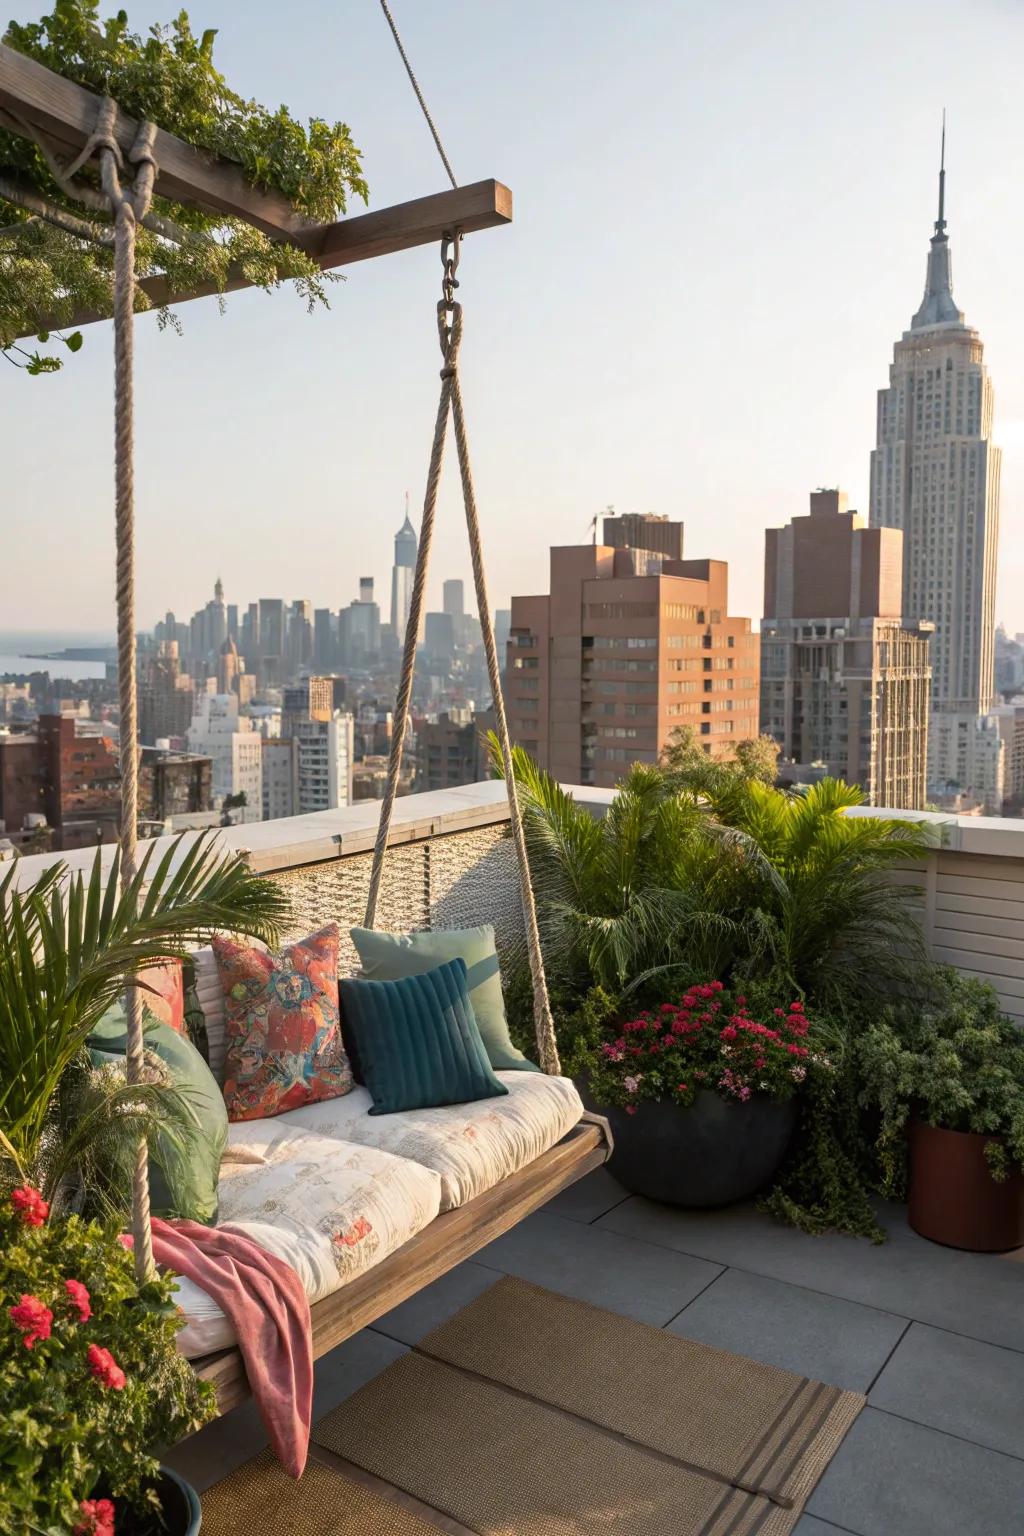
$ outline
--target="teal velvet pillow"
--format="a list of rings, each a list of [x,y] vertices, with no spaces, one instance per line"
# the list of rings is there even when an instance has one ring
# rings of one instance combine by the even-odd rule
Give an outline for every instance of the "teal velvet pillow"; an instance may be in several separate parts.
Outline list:
[[[195,1220],[212,1226],[217,1220],[219,1167],[227,1140],[228,1118],[221,1090],[198,1050],[183,1035],[146,1014],[145,1045],[163,1061],[174,1085],[180,1088],[192,1115],[186,1127],[175,1136],[158,1134],[152,1143],[149,1160],[151,1205],[154,1216]],[[94,1065],[123,1060],[126,1039],[123,1008],[116,1008],[107,1014],[87,1040]]]
[[[351,937],[359,955],[363,973],[368,979],[389,980],[421,974],[445,962],[460,958],[466,962],[470,1001],[489,1061],[495,1070],[541,1070],[511,1042],[505,1010],[493,925],[467,929],[389,933],[359,928],[352,928]]]
[[[364,1081],[374,1100],[370,1115],[462,1103],[507,1094],[508,1090],[494,1075],[476,1022],[467,987],[467,966],[461,957],[421,974],[387,981],[342,978],[339,984],[341,1010],[347,1037],[354,1042]]]

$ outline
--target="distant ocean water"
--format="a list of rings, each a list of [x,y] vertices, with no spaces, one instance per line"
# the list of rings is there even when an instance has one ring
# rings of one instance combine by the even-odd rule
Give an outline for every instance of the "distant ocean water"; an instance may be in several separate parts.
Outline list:
[[[77,681],[92,678],[102,678],[105,674],[104,662],[68,660],[39,660],[39,656],[68,649],[107,645],[112,643],[112,637],[104,634],[59,632],[27,633],[0,632],[0,676],[6,673],[28,673],[34,671],[48,671],[52,677],[64,677]]]

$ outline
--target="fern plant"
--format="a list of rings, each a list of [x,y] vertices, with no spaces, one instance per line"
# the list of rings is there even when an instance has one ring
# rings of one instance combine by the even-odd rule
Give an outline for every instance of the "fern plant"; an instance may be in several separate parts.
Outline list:
[[[240,859],[225,856],[210,834],[187,846],[184,837],[173,842],[159,860],[152,845],[127,888],[121,891],[119,858],[104,872],[99,851],[87,876],[56,864],[25,890],[19,889],[17,860],[0,882],[0,1174],[0,1185],[27,1179],[50,1197],[70,1171],[87,1163],[98,1142],[131,1115],[136,1131],[171,1121],[180,1110],[173,1091],[159,1081],[111,1085],[108,1095],[93,1096],[85,1110],[67,1113],[67,1105],[82,1104],[76,1085],[88,1037],[137,972],[159,960],[185,955],[187,948],[221,929],[240,931],[274,943],[285,908],[285,897],[274,883],[252,874]]]

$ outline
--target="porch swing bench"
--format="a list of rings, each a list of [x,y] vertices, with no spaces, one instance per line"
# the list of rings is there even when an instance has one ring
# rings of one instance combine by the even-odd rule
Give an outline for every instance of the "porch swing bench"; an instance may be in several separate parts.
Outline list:
[[[495,180],[458,187],[411,71],[410,76],[452,183],[452,190],[322,227],[302,220],[278,193],[251,185],[237,165],[199,150],[152,124],[137,124],[110,102],[0,44],[0,122],[68,157],[75,169],[97,154],[113,223],[118,627],[122,797],[121,847],[123,879],[129,883],[136,867],[136,685],[134,661],[134,510],[132,484],[132,338],[136,289],[143,289],[154,306],[173,305],[211,290],[172,292],[163,276],[135,279],[134,226],[145,218],[153,191],[249,222],[275,240],[293,242],[312,256],[324,270],[433,242],[441,242],[444,283],[436,317],[442,354],[441,387],[399,687],[386,793],[381,808],[365,923],[373,927],[411,703],[413,674],[449,414],[454,424],[478,607],[507,789],[532,981],[538,1053],[543,1073],[558,1078],[560,1067],[546,984],[487,590],[458,367],[463,312],[454,295],[461,237],[511,222],[511,192]],[[313,1356],[319,1357],[491,1242],[569,1185],[606,1161],[611,1149],[607,1122],[584,1113],[572,1085],[562,1078],[549,1097],[560,1102],[534,1156],[509,1155],[510,1171],[492,1182],[480,1178],[468,1199],[435,1200],[435,1213],[381,1259],[311,1303]],[[242,1401],[250,1393],[241,1353],[232,1344],[192,1359],[196,1373],[215,1384],[221,1413]],[[136,1265],[142,1278],[152,1272],[147,1155],[142,1145],[133,1172],[133,1226]],[[138,1081],[143,1059],[141,1005],[136,988],[127,991],[128,1080]],[[372,1165],[374,1138],[364,1130],[354,1135]],[[234,271],[220,292],[251,286],[242,272]],[[413,1177],[443,1181],[409,1157]],[[83,310],[72,323],[85,324],[107,317]]]

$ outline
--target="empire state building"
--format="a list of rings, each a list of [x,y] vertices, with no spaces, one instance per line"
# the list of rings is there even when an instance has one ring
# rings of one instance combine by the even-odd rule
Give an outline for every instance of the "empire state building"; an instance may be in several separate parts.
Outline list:
[[[870,525],[903,529],[903,618],[933,621],[930,783],[970,791],[991,802],[996,786],[980,782],[991,778],[1001,751],[994,725],[982,720],[991,707],[994,679],[995,597],[1001,454],[992,441],[993,390],[984,365],[982,338],[964,319],[953,298],[949,242],[945,227],[944,132],[938,211],[930,244],[924,296],[907,332],[896,343],[888,388],[878,391],[877,444],[871,456]]]

